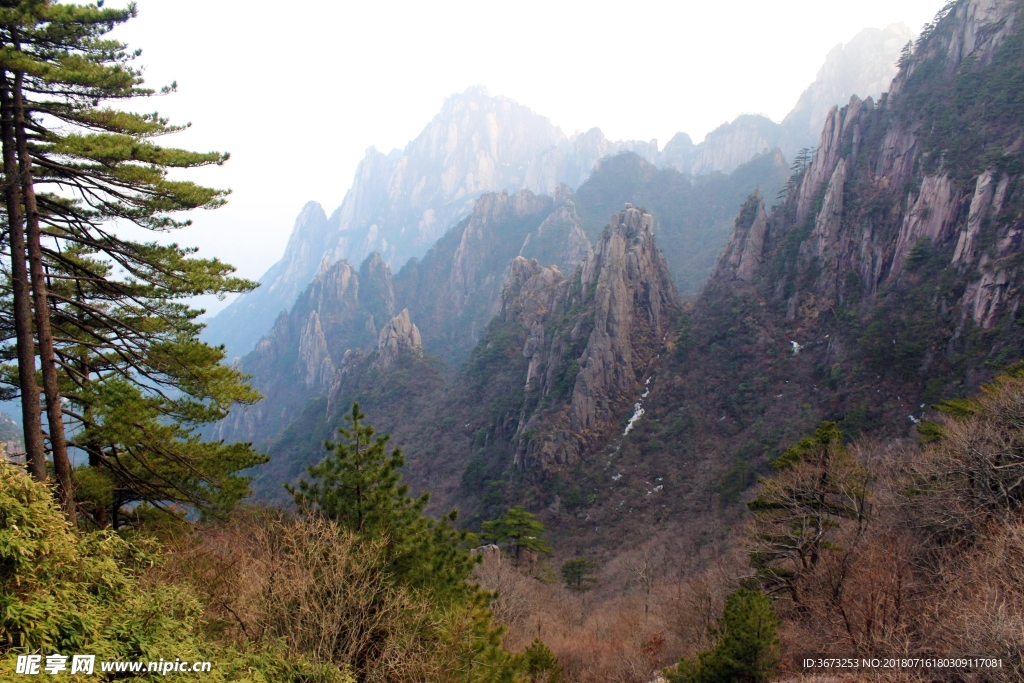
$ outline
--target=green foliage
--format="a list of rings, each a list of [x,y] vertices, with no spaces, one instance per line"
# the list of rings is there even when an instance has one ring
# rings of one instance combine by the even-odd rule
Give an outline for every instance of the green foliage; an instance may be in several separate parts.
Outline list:
[[[0,9],[0,64],[5,92],[23,98],[30,135],[31,183],[38,201],[42,257],[48,276],[49,315],[61,377],[59,383],[71,445],[89,454],[89,466],[103,470],[113,485],[107,494],[88,493],[96,523],[117,525],[122,507],[143,500],[162,510],[180,502],[214,515],[226,512],[248,493],[248,479],[238,473],[266,460],[246,445],[203,443],[198,435],[203,426],[223,418],[232,405],[253,403],[260,398],[239,371],[223,364],[224,352],[199,341],[201,311],[188,305],[194,296],[248,291],[257,284],[234,276],[232,267],[215,259],[195,258],[196,249],[128,238],[108,226],[115,220],[159,233],[191,224],[180,212],[221,207],[228,192],[169,177],[175,171],[224,163],[227,154],[194,152],[157,145],[155,139],[184,129],[153,113],[141,114],[110,109],[110,102],[153,96],[132,61],[138,54],[108,34],[137,15],[134,4],[121,9],[37,0]],[[2,356],[11,360],[10,331],[4,328]]]
[[[161,559],[160,547],[142,538],[131,542],[109,531],[79,534],[69,526],[46,487],[6,463],[0,463],[0,668],[13,671],[17,654],[87,653],[97,655],[96,680],[112,680],[97,669],[99,660],[155,661],[176,656],[189,661],[206,660],[216,663],[209,679],[216,681],[351,683],[352,679],[339,669],[285,656],[277,644],[247,651],[211,647],[202,634],[202,606],[186,588],[145,580],[145,572]],[[159,681],[157,673],[141,678]]]
[[[779,470],[791,468],[800,463],[815,460],[831,448],[835,448],[841,453],[845,454],[845,449],[842,445],[842,433],[835,422],[823,422],[812,435],[802,439],[788,448],[785,452],[772,462],[772,466]]]
[[[383,568],[392,583],[429,600],[436,629],[432,636],[437,660],[450,659],[445,675],[453,675],[456,681],[513,683],[520,663],[502,648],[503,629],[492,624],[492,613],[486,608],[491,597],[467,582],[476,560],[468,550],[475,537],[454,527],[455,511],[436,521],[422,513],[429,495],[411,498],[398,470],[405,464],[400,450],[387,451],[388,435],[376,436],[374,428],[363,424],[364,417],[357,402],[346,417],[348,425],[338,430],[343,440],[324,444],[332,452],[318,464],[306,469],[313,482],[302,480],[297,487],[288,487],[301,511],[323,515],[345,530],[354,534],[358,543],[373,543],[381,545]]]
[[[759,683],[774,678],[779,668],[779,642],[777,631],[779,620],[770,599],[763,593],[741,589],[727,596],[723,615],[713,633],[718,639],[712,650],[701,652],[693,659],[682,658],[676,668],[665,671],[670,683]]]
[[[861,528],[867,523],[869,474],[854,461],[842,443],[842,433],[834,422],[823,422],[812,435],[797,442],[772,463],[778,473],[762,480],[759,494],[747,507],[755,514],[750,530],[750,562],[762,586],[770,592],[787,592],[796,605],[801,603],[804,576],[818,565],[826,553],[838,549],[833,540],[845,520]]]
[[[525,667],[529,683],[564,683],[564,679],[562,669],[556,657],[551,651],[539,638],[535,638],[532,642],[523,652]]]
[[[504,516],[498,519],[484,522],[482,526],[482,536],[487,539],[499,543],[507,543],[518,564],[523,548],[539,554],[546,554],[551,552],[551,547],[548,542],[540,537],[546,530],[544,525],[522,506],[514,506],[508,510]]]
[[[356,402],[346,420],[350,426],[338,429],[344,440],[324,444],[332,452],[319,463],[306,469],[312,481],[301,480],[297,487],[286,486],[299,508],[310,513],[322,514],[361,538],[376,540],[385,539],[390,572],[398,583],[427,591],[445,599],[464,600],[473,593],[467,583],[474,561],[467,548],[469,535],[454,528],[455,510],[438,521],[424,516],[423,510],[429,499],[426,493],[414,499],[408,495],[408,485],[402,484],[399,469],[406,463],[399,448],[387,453],[388,435],[374,437],[374,427],[363,425],[364,416]]]
[[[1022,160],[1021,151],[1005,154],[1019,134],[1019,123],[1024,116],[1024,32],[1017,25],[995,51],[990,63],[981,64],[975,56],[969,56],[951,73],[948,51],[935,43],[942,38],[951,39],[952,23],[942,21],[949,8],[948,4],[923,31],[914,50],[916,65],[898,99],[898,111],[903,118],[920,123],[915,133],[920,142],[924,171],[930,173],[941,170],[962,181],[970,180],[988,167],[1020,166]]]
[[[871,406],[866,400],[844,414],[843,418],[839,425],[840,431],[849,437],[856,437],[867,431],[877,423],[872,414]]]
[[[739,214],[735,222],[735,227],[748,230],[753,224],[756,219],[757,212],[761,201],[756,193],[752,193],[741,206]]]
[[[718,489],[722,502],[726,504],[736,502],[745,491],[756,482],[756,475],[749,463],[742,459],[737,459],[727,473],[721,477],[718,483]]]
[[[566,561],[560,568],[564,583],[571,589],[580,592],[584,592],[590,589],[595,581],[592,574],[595,567],[594,563],[584,557],[580,557]]]

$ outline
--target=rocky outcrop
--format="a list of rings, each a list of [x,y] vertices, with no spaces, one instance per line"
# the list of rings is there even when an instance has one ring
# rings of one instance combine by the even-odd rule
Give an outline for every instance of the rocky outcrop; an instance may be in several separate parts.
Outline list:
[[[597,428],[613,419],[622,402],[630,403],[638,384],[639,376],[651,358],[634,345],[638,329],[643,329],[650,341],[658,342],[665,331],[665,320],[678,309],[679,300],[663,257],[654,242],[653,217],[637,209],[629,208],[615,215],[603,233],[593,257],[584,264],[581,283],[585,297],[592,290],[594,302],[594,326],[584,352],[579,361],[581,369],[574,388],[572,402],[572,425],[584,429]]]
[[[419,136],[410,142],[404,150],[392,152],[374,173],[387,195],[364,197],[355,183],[339,209],[336,228],[339,239],[333,258],[360,259],[375,250],[395,269],[409,258],[420,256],[449,228],[470,211],[481,194],[506,188],[522,186],[527,166],[537,156],[566,138],[548,119],[504,97],[492,96],[481,86],[448,98],[440,111]]]
[[[556,207],[535,230],[528,234],[519,251],[520,256],[537,259],[541,263],[556,264],[562,272],[570,274],[593,253],[593,249],[583,230],[581,221],[577,211],[575,199],[567,186],[561,184],[555,193],[554,200]]]
[[[951,238],[953,223],[958,217],[962,196],[962,192],[948,175],[926,176],[923,180],[915,201],[904,217],[894,250],[889,278],[898,277],[912,248],[922,239],[927,239],[933,244],[945,244]]]
[[[306,324],[300,333],[298,348],[298,364],[301,371],[304,384],[307,388],[319,391],[326,389],[334,372],[334,367],[329,354],[317,310],[309,311]]]
[[[239,410],[216,427],[217,437],[265,442],[299,413],[308,400],[327,394],[329,404],[347,385],[345,378],[351,375],[358,384],[369,366],[388,373],[407,350],[421,356],[427,351],[454,363],[462,363],[500,307],[503,276],[516,253],[524,250],[555,265],[574,270],[592,251],[577,216],[572,191],[562,184],[553,198],[522,190],[515,193],[487,193],[477,201],[471,216],[453,229],[419,262],[413,262],[395,277],[381,255],[375,252],[362,262],[358,273],[344,259],[331,265],[325,257],[319,273],[287,313],[280,314],[271,331],[241,362],[242,369],[254,376],[254,384],[267,398],[249,410]]]
[[[214,343],[226,343],[231,355],[244,355],[267,332],[276,313],[287,310],[315,274],[321,257],[358,263],[375,250],[394,271],[412,257],[422,258],[432,244],[472,210],[475,200],[484,193],[525,188],[537,194],[554,194],[562,182],[575,191],[591,174],[599,159],[631,151],[659,168],[674,168],[689,175],[731,171],[763,152],[779,147],[790,160],[800,148],[812,145],[831,106],[847,102],[852,94],[877,97],[891,78],[899,51],[907,41],[905,26],[890,26],[883,31],[869,28],[830,52],[816,79],[781,125],[763,116],[743,115],[709,133],[696,146],[686,133],[678,133],[659,152],[658,141],[611,141],[597,128],[568,137],[547,119],[505,97],[493,96],[479,86],[448,98],[434,120],[404,148],[386,154],[369,147],[340,206],[329,217],[313,202],[299,215],[283,258],[263,275],[261,289],[241,296],[210,321],[204,337]],[[969,51],[979,36],[964,33],[957,49]]]
[[[502,287],[510,261],[518,254],[572,271],[592,249],[581,227],[572,191],[562,184],[553,198],[522,190],[515,193],[489,193],[479,199],[470,217],[451,230],[421,261],[411,262],[395,278],[397,306],[409,308],[421,331],[426,351],[458,364],[467,357],[488,323],[500,310]]]
[[[760,191],[755,190],[745,204],[735,222],[733,233],[716,266],[715,277],[719,279],[730,279],[734,278],[748,282],[753,280],[765,259],[765,250],[768,228],[768,219],[765,212],[764,201]]]
[[[863,100],[870,97],[876,100],[888,89],[897,72],[897,61],[904,46],[916,37],[914,32],[903,23],[889,25],[885,29],[869,28],[860,31],[847,43],[837,45],[829,52],[814,81],[800,96],[796,104],[782,122],[793,143],[802,147],[813,146],[832,107],[847,103],[853,95]],[[786,148],[792,158],[794,150]]]
[[[380,332],[373,367],[385,372],[394,369],[403,353],[411,353],[421,357],[423,353],[423,345],[419,330],[411,321],[409,311],[407,307],[386,324]]]
[[[654,242],[654,217],[637,209],[629,207],[613,216],[594,251],[569,278],[555,266],[543,266],[535,260],[518,257],[510,264],[503,289],[500,319],[506,326],[523,331],[525,342],[521,352],[527,363],[523,382],[527,397],[516,423],[514,465],[529,470],[544,470],[572,465],[619,424],[619,420],[635,400],[666,333],[681,305],[664,259]]]
[[[574,189],[579,187],[591,174],[595,165],[600,159],[626,152],[632,152],[657,165],[660,158],[657,141],[612,141],[607,139],[599,128],[593,128],[584,133],[579,133],[559,143],[532,160],[526,171],[523,187],[537,193],[552,195],[562,183]]]
[[[475,204],[468,223],[462,232],[460,241],[452,259],[449,287],[456,316],[465,309],[473,292],[482,286],[486,286],[488,278],[496,278],[498,273],[494,272],[491,256],[497,243],[501,241],[499,236],[493,233],[496,227],[517,219],[548,214],[552,207],[552,198],[542,195],[536,195],[528,190],[521,190],[512,195],[505,192],[485,195]]]
[[[945,256],[965,280],[959,302],[965,318],[984,329],[994,327],[1005,312],[1015,313],[1020,297],[1016,261],[1022,227],[1019,215],[1003,209],[1015,177],[994,167],[978,172],[965,183],[963,169],[947,167],[942,161],[928,158],[918,131],[926,114],[915,108],[929,89],[949,87],[961,69],[971,69],[975,80],[983,79],[985,65],[993,60],[1022,12],[1021,2],[1013,0],[969,0],[956,4],[908,60],[891,85],[891,94],[878,101],[851,96],[848,106],[829,110],[814,154],[794,179],[781,210],[767,221],[768,251],[801,234],[795,264],[773,270],[782,280],[770,284],[775,293],[795,290],[789,301],[790,319],[813,318],[856,292],[850,289],[853,274],[862,294],[875,295],[883,285],[900,283],[916,250],[921,244]],[[747,261],[749,269],[741,266],[749,250],[746,225],[737,220],[736,231],[719,264],[719,272],[745,281],[743,274],[757,271],[757,259]],[[1003,154],[1019,155],[1020,126],[1007,121],[979,122],[988,136],[1009,141]],[[929,63],[928,82],[914,76],[925,62]]]
[[[206,322],[206,328],[202,334],[203,339],[215,344],[225,344],[229,358],[245,356],[270,329],[277,315],[289,308],[303,289],[307,287],[319,269],[325,253],[330,247],[332,232],[328,225],[328,219],[321,205],[310,201],[303,208],[296,219],[284,255],[259,279],[260,285],[256,290],[239,297],[221,312]]]
[[[723,124],[707,135],[700,147],[695,149],[696,154],[688,167],[679,169],[695,175],[710,173],[716,171],[731,172],[755,156],[769,151],[784,142],[785,131],[782,127],[761,115],[742,115],[732,122]]]
[[[336,375],[345,365],[346,354],[353,350],[368,351],[379,341],[373,314],[384,315],[394,304],[390,270],[377,255],[372,255],[362,264],[359,275],[346,260],[330,265],[323,259],[319,272],[289,311],[279,315],[272,329],[240,363],[240,369],[253,376],[253,385],[266,397],[259,404],[234,412],[213,427],[210,436],[266,444],[285,426],[298,415],[310,399],[328,392]]]
[[[359,272],[360,294],[359,298],[362,305],[373,318],[373,323],[375,327],[381,326],[393,317],[396,309],[395,296],[393,285],[391,269],[385,264],[379,253],[373,252],[362,264]]]

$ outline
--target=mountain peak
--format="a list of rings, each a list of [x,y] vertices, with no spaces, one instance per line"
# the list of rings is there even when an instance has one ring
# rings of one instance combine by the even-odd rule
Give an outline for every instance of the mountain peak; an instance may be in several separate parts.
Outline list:
[[[793,109],[785,118],[783,123],[817,134],[824,124],[829,111],[835,105],[845,103],[852,95],[877,99],[883,92],[888,91],[892,80],[897,74],[897,59],[902,48],[917,35],[903,22],[888,25],[885,29],[873,28],[863,29],[847,42],[838,44],[830,50],[813,83],[802,93]]]
[[[409,352],[419,355],[423,354],[423,346],[420,332],[416,325],[412,323],[408,307],[404,308],[401,312],[389,321],[382,329],[378,339],[377,350],[377,357],[373,365],[385,372],[394,368],[403,352]]]

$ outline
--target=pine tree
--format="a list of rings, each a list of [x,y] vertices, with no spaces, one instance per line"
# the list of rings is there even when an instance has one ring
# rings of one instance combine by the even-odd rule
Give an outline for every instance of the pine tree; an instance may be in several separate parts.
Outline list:
[[[569,588],[581,592],[587,591],[595,581],[592,575],[595,566],[594,563],[585,558],[581,557],[566,561],[561,568],[561,573],[564,581]]]
[[[161,508],[180,501],[204,509],[229,506],[247,491],[247,482],[236,473],[264,459],[247,447],[200,444],[199,427],[224,416],[232,404],[258,400],[240,373],[222,365],[223,351],[199,343],[198,311],[183,302],[196,295],[247,291],[255,284],[231,276],[232,268],[214,259],[196,259],[192,249],[124,239],[109,227],[114,219],[159,232],[190,224],[174,217],[175,212],[222,206],[227,192],[167,178],[168,170],[224,163],[228,155],[163,148],[153,138],[183,129],[154,114],[133,114],[99,104],[153,95],[130,62],[137,54],[106,34],[136,15],[134,4],[122,9],[28,0],[0,5],[0,111],[3,127],[5,196],[11,249],[11,294],[27,448],[32,466],[42,457],[38,415],[28,414],[38,405],[33,346],[39,349],[51,448],[64,508],[71,515],[73,487],[64,434],[64,420],[71,421],[72,444],[89,452],[90,466],[102,469],[110,483],[114,518],[121,504],[144,499]],[[26,310],[31,310],[35,324],[34,339],[25,333]],[[114,415],[131,420],[115,425]]]
[[[484,522],[482,526],[482,536],[498,543],[507,543],[515,558],[515,564],[519,563],[522,549],[526,549],[539,554],[547,554],[551,552],[551,547],[548,542],[540,537],[546,530],[543,524],[531,513],[522,506],[514,506],[507,511],[506,515],[498,519]]]
[[[439,520],[430,519],[423,512],[429,498],[428,492],[411,499],[408,486],[402,483],[399,469],[406,463],[400,449],[386,451],[390,435],[377,436],[374,427],[362,424],[365,417],[356,402],[345,419],[348,425],[337,430],[344,439],[324,444],[331,453],[319,463],[306,469],[312,481],[301,480],[296,487],[286,486],[300,509],[324,515],[364,539],[386,539],[389,568],[396,581],[407,585],[428,590],[439,596],[463,600],[474,592],[466,582],[475,563],[468,549],[469,535],[453,526],[458,514],[453,511]]]
[[[527,675],[530,683],[563,683],[565,679],[560,665],[556,656],[551,651],[539,638],[535,638],[529,646],[524,650],[523,655]]]
[[[779,664],[779,640],[777,634],[779,620],[770,599],[760,592],[741,589],[727,596],[724,612],[713,634],[719,639],[711,650],[702,652],[694,659],[683,658],[675,668],[666,672],[670,683],[761,683],[772,679],[777,672]]]
[[[812,435],[797,442],[772,463],[778,474],[762,480],[759,495],[747,505],[755,515],[751,525],[751,562],[762,585],[768,592],[786,591],[797,605],[801,604],[802,577],[819,564],[824,554],[836,548],[830,540],[844,519],[862,527],[868,522],[867,473],[853,461],[843,444],[841,431],[834,422],[823,422]]]

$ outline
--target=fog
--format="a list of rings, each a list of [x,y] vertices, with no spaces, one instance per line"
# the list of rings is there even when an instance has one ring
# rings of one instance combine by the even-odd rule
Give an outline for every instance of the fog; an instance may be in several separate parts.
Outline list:
[[[598,125],[610,139],[658,139],[661,146],[680,130],[699,142],[708,131],[742,113],[762,113],[780,121],[814,77],[829,49],[867,27],[903,22],[916,30],[940,8],[938,0],[797,0],[777,2],[593,2],[439,3],[294,1],[289,3],[182,0],[139,0],[139,15],[115,34],[143,52],[140,61],[151,86],[177,81],[178,92],[140,104],[193,127],[166,142],[197,149],[229,150],[232,159],[224,166],[189,173],[197,181],[234,190],[227,208],[193,215],[196,224],[173,237],[236,265],[243,276],[258,278],[281,254],[296,214],[307,200],[318,200],[329,213],[340,203],[366,147],[401,148],[437,113],[445,97],[477,83],[546,115],[568,134]]]

